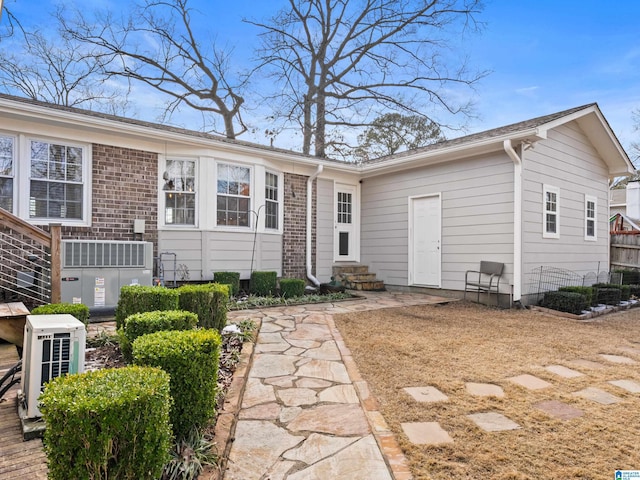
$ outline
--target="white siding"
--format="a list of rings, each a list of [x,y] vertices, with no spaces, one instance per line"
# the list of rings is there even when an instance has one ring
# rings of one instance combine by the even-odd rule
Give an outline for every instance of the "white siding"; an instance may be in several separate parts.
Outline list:
[[[220,232],[187,230],[181,231],[173,230],[171,231],[159,231],[159,252],[172,252],[177,254],[177,264],[184,264],[188,267],[191,280],[212,280],[214,271],[235,271],[240,272],[241,278],[245,279],[250,277],[252,254],[253,256],[253,270],[262,270],[277,271],[281,277],[282,255],[282,236],[274,234],[264,234],[258,233],[255,237],[255,253],[254,249],[254,232]],[[170,275],[164,279],[173,279]]]
[[[572,270],[580,274],[608,270],[609,258],[608,233],[608,172],[604,162],[575,122],[550,131],[546,140],[538,142],[533,150],[525,151],[523,165],[523,272],[524,277],[523,294],[527,293],[527,276],[532,270],[541,266],[550,266]],[[543,184],[559,188],[559,238],[543,238]],[[597,198],[597,241],[585,241],[585,194]]]
[[[322,282],[329,282],[332,274],[334,239],[334,204],[333,200],[334,196],[334,181],[325,179],[317,179],[317,212],[316,219],[317,223],[316,234],[316,278]]]
[[[442,205],[442,289],[464,290],[464,272],[469,269],[477,269],[481,260],[505,262],[505,294],[513,280],[513,164],[505,154],[501,153],[376,177],[365,178],[362,183],[361,261],[389,285],[408,285],[408,213],[409,197],[441,193]]]

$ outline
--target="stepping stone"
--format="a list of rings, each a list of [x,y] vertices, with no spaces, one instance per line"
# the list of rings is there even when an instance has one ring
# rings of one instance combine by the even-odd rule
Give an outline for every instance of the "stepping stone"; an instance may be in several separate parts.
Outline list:
[[[409,387],[402,389],[416,400],[416,401],[421,402],[431,403],[436,402],[447,401],[448,397],[443,393],[436,388],[431,386],[427,386],[423,387]]]
[[[607,382],[613,385],[623,389],[631,393],[640,393],[640,383],[630,380],[614,380]]]
[[[530,390],[535,390],[547,388],[552,386],[551,384],[535,376],[528,374],[524,374],[517,376],[508,378],[508,380],[514,383]]]
[[[550,365],[545,367],[546,370],[561,377],[566,378],[575,378],[580,377],[585,375],[580,372],[561,365]]]
[[[627,346],[620,346],[622,347],[618,347],[618,350],[637,355],[640,355],[640,348]]]
[[[488,397],[492,397],[503,398],[505,394],[503,390],[500,386],[492,384],[480,383],[466,383],[465,385],[468,393],[475,396]]]
[[[623,364],[633,364],[637,363],[636,361],[628,357],[618,355],[604,354],[600,354],[601,357],[608,361],[612,363]]]
[[[312,464],[341,450],[345,447],[355,442],[359,438],[355,437],[337,437],[312,433],[300,446],[284,453],[283,458],[290,460],[295,460],[303,462],[307,464]]]
[[[579,359],[568,362],[569,364],[578,368],[597,369],[602,369],[606,367],[600,363],[589,360],[583,359]]]
[[[519,425],[503,415],[495,412],[488,412],[486,413],[480,413],[467,415],[467,417],[475,423],[481,429],[488,432],[493,432],[513,430],[521,428]]]
[[[580,417],[583,415],[583,411],[568,404],[555,400],[548,401],[545,401],[534,404],[535,407],[556,418],[563,420],[568,420]]]
[[[587,399],[604,405],[608,405],[618,403],[621,399],[618,397],[602,390],[594,387],[590,387],[573,393],[574,396],[578,396]]]
[[[289,407],[296,406],[311,405],[317,403],[317,396],[314,390],[306,388],[291,388],[287,389],[282,389],[277,392],[277,395],[284,405]]]
[[[413,444],[422,445],[435,445],[447,443],[453,443],[453,440],[447,432],[436,422],[418,422],[414,423],[401,423],[401,427],[408,438]]]

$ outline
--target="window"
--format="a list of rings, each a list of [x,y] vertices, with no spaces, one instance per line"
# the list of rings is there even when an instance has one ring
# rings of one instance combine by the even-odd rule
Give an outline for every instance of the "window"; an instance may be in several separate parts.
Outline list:
[[[217,226],[234,226],[249,227],[249,221],[251,181],[251,173],[249,168],[225,164],[218,164],[217,173]]]
[[[548,238],[559,238],[559,189],[555,187],[547,185],[543,185],[543,206],[544,210],[543,221],[543,237]]]
[[[590,240],[594,241],[597,240],[596,215],[597,215],[597,199],[591,196],[585,195],[585,240]]]
[[[13,180],[14,146],[14,137],[4,136],[0,136],[0,207],[12,213],[13,213]]]
[[[347,224],[352,224],[352,194],[344,192],[338,192],[337,213],[338,217],[337,219],[338,223]]]
[[[272,173],[266,172],[265,177],[265,228],[270,229],[278,229],[279,217],[278,176]]]
[[[163,176],[165,183],[163,189],[165,192],[165,224],[170,225],[195,225],[195,161],[191,160],[167,160],[166,165],[166,170]]]
[[[83,178],[84,148],[77,146],[72,146],[31,140],[30,145],[30,175],[29,218],[64,219],[83,220],[84,185]]]

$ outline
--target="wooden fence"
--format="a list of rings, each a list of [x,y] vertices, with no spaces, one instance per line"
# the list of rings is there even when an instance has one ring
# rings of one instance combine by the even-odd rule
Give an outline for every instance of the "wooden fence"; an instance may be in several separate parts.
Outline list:
[[[626,269],[640,269],[640,235],[634,234],[611,234],[610,243],[610,256],[611,270],[623,268]]]

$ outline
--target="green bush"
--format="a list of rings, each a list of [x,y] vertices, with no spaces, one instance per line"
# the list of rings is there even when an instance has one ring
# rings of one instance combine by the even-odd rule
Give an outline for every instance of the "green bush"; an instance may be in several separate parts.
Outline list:
[[[179,288],[179,303],[180,309],[192,312],[196,314],[198,318],[198,325],[204,328],[210,328],[222,331],[226,324],[229,295],[229,285],[211,283],[202,285],[184,285]]]
[[[221,341],[220,334],[214,330],[207,329],[185,331],[162,331],[138,337],[132,344],[134,364],[160,367],[171,376],[170,387],[173,404],[170,414],[174,434],[177,440],[184,438],[192,428],[202,429],[214,415],[219,357]]]
[[[640,298],[640,284],[631,284],[630,286],[629,284],[630,290],[630,295],[637,298]]]
[[[44,446],[48,461],[49,479],[57,480],[78,479],[156,479],[160,477],[164,464],[168,461],[171,442],[171,428],[169,424],[169,416],[171,401],[169,375],[158,368],[126,367],[117,369],[106,369],[58,377],[47,383],[40,398],[43,417],[46,423]]]
[[[636,284],[640,284],[640,271],[635,270],[624,269],[616,270],[615,269],[615,273],[622,273],[622,284],[627,285]]]
[[[273,296],[277,287],[277,272],[273,271],[255,271],[251,273],[250,286],[250,293],[257,296]]]
[[[587,305],[592,305],[594,289],[590,287],[580,286],[565,286],[567,287],[562,287],[558,289],[558,291],[565,292],[572,292],[582,294],[585,298]]]
[[[240,272],[214,272],[214,282],[220,284],[225,284],[230,286],[230,296],[234,297],[237,296],[240,290]]]
[[[166,311],[160,311],[144,312],[131,315],[125,319],[123,327],[118,330],[120,349],[125,359],[128,363],[132,363],[132,344],[135,339],[143,335],[161,331],[184,330],[194,329],[198,322],[198,318],[196,314],[188,311],[176,310],[168,310]]]
[[[607,303],[614,305],[622,301],[626,301],[630,299],[631,292],[631,288],[629,285],[615,284],[608,284],[603,283],[599,284],[595,284],[594,287],[598,289],[616,289],[620,290],[620,299],[615,303]],[[608,301],[615,301],[615,295]],[[600,304],[605,302],[599,300]]]
[[[85,324],[85,326],[88,326],[90,314],[89,309],[86,305],[82,304],[58,303],[60,304],[48,304],[37,307],[32,310],[30,314],[37,315],[68,314],[69,314]]]
[[[121,287],[119,300],[115,312],[116,322],[117,328],[122,328],[124,319],[133,314],[137,313],[160,310],[179,310],[179,293],[175,290],[162,287],[156,287],[137,285],[130,285]]]
[[[541,306],[555,310],[580,315],[583,310],[587,310],[589,306],[584,295],[576,292],[562,291],[554,291],[550,292],[546,292],[542,301]]]
[[[304,295],[305,287],[305,281],[301,279],[287,278],[282,278],[280,281],[280,293],[283,298],[287,298],[300,297]]]
[[[611,287],[602,286],[598,286],[596,292],[596,301],[598,304],[613,305],[618,305],[621,300],[621,288],[616,288],[612,285]]]

